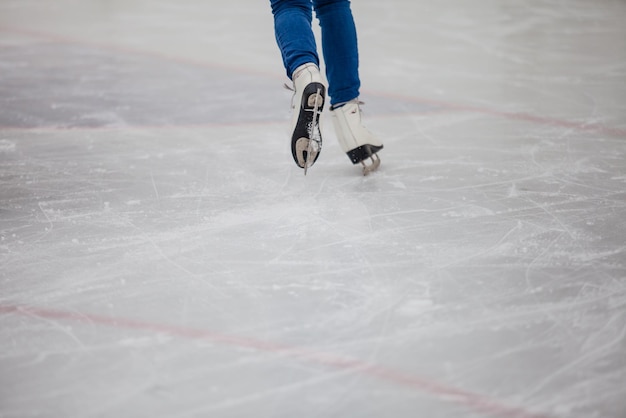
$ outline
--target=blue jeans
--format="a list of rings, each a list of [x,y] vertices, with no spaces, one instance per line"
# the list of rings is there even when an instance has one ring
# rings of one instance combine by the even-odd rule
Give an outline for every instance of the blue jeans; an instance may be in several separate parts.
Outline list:
[[[328,92],[331,98],[331,105],[346,102],[359,96],[360,81],[358,71],[358,56],[357,35],[349,0],[270,0],[274,21],[276,39],[281,52],[287,75],[290,79],[296,68],[303,64],[312,63],[319,65],[319,58],[315,40],[311,25],[313,8],[320,23],[322,34],[322,49],[326,70],[326,75],[329,84]]]

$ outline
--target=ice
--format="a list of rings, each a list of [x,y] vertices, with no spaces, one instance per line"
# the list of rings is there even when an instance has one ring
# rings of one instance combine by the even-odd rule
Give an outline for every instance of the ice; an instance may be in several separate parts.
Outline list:
[[[351,2],[359,31],[364,121],[385,143],[380,170],[364,178],[340,150],[326,114],[322,155],[305,177],[291,158],[288,133],[291,93],[280,86],[286,81],[274,37],[269,2],[143,1],[0,1],[0,417],[89,417],[581,417],[626,417],[626,15],[626,3],[608,0],[442,1]]]

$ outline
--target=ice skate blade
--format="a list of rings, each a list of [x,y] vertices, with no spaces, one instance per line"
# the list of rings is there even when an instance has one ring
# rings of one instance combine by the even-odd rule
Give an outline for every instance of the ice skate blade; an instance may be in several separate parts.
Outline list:
[[[372,163],[368,165],[364,162],[366,161],[361,161],[361,163],[363,167],[363,175],[365,176],[369,175],[373,171],[377,170],[380,165],[380,159],[376,153],[375,153],[370,156]]]
[[[304,173],[306,176],[308,168],[312,166],[316,160],[318,154],[320,149],[319,143],[317,141],[306,138],[299,138],[296,142],[295,146],[298,166],[304,169]]]

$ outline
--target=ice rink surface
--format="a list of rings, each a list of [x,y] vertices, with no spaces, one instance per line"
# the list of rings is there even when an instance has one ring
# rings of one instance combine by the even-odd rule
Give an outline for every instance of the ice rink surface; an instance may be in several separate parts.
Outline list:
[[[365,122],[385,143],[380,171],[364,178],[341,152],[326,114],[322,155],[306,177],[292,160],[289,145],[290,92],[281,87],[286,80],[274,38],[269,1],[129,0],[0,0],[0,417],[367,417],[626,418],[626,2],[615,0],[352,1],[359,34]]]

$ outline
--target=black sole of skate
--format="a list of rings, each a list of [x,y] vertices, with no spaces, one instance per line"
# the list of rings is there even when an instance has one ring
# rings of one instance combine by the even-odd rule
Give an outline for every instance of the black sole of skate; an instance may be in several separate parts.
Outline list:
[[[291,144],[292,155],[294,160],[299,167],[305,169],[313,165],[319,156],[322,143],[321,133],[319,129],[319,117],[323,109],[325,100],[326,90],[325,86],[318,82],[312,82],[304,88],[303,94],[296,126],[292,135]],[[311,153],[312,161],[309,161],[309,153]],[[313,140],[316,144],[311,144]]]

